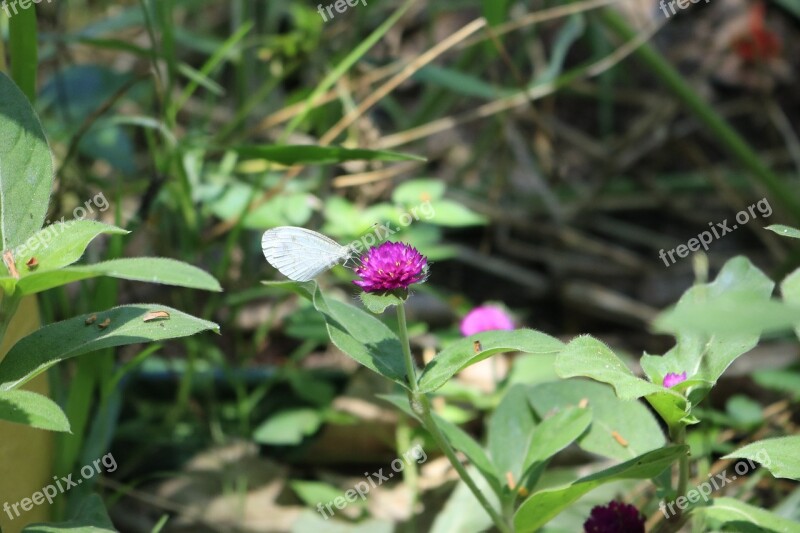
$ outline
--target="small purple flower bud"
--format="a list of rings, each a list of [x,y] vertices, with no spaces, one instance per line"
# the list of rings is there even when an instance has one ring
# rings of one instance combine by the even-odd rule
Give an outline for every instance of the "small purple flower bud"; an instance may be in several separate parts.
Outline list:
[[[674,373],[667,373],[663,380],[663,386],[665,387],[670,388],[682,382],[686,381],[687,377],[687,373],[685,371],[680,374]]]

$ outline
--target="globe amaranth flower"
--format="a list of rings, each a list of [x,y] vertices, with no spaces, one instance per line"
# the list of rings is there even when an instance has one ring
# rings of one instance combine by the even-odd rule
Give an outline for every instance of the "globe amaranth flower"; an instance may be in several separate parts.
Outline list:
[[[428,267],[427,258],[413,247],[404,243],[386,242],[376,247],[371,247],[361,259],[361,265],[354,270],[361,279],[352,282],[367,292],[380,292],[401,289],[407,289],[410,285],[424,281],[427,275]]]
[[[686,381],[687,377],[687,373],[685,371],[680,374],[674,373],[667,373],[663,380],[663,386],[665,387],[670,388],[682,382]]]
[[[499,307],[487,305],[474,308],[462,320],[460,326],[461,333],[465,336],[469,336],[481,332],[495,330],[513,330],[515,327],[512,319],[504,310]]]
[[[631,505],[616,501],[611,501],[607,506],[596,506],[592,509],[589,517],[584,524],[584,533],[645,533],[645,517],[641,515],[636,507]]]

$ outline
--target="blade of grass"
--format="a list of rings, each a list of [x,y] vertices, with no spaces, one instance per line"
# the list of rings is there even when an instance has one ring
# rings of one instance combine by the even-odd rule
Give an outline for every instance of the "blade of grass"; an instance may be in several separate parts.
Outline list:
[[[638,48],[635,53],[661,80],[675,95],[716,138],[720,145],[743,166],[749,171],[756,180],[774,196],[774,200],[782,205],[796,221],[800,221],[800,197],[783,181],[767,167],[758,155],[730,124],[715,111],[713,107],[699,96],[672,65],[653,47],[646,43]],[[628,41],[636,34],[627,24],[619,13],[606,8],[601,14],[606,25],[620,37]]]
[[[38,64],[37,29],[37,22],[35,10],[32,6],[28,9],[20,9],[14,16],[9,19],[9,51],[11,67],[10,75],[31,102],[35,102],[36,96],[36,76]]]
[[[368,50],[372,48],[407,11],[416,0],[407,0],[400,8],[356,47],[321,81],[305,101],[305,105],[302,111],[291,120],[282,134],[279,144],[282,144],[285,140],[307,116],[310,111],[314,108],[321,96],[325,94]]]

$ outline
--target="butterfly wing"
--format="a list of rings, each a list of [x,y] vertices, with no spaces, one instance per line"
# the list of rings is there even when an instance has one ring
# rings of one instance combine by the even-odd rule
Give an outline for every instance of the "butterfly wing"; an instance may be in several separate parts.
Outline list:
[[[262,237],[262,250],[268,262],[283,274],[294,281],[308,281],[325,271],[349,256],[350,252],[349,248],[340,245],[331,239],[319,233],[304,228],[289,226],[285,226],[267,230]]]

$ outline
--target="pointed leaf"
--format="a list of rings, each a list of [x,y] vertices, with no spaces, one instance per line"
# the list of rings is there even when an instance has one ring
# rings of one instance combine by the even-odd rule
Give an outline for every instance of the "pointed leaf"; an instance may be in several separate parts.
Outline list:
[[[774,224],[766,227],[766,229],[783,236],[800,239],[800,230],[795,228],[783,225],[778,224]]]
[[[70,424],[65,414],[57,404],[45,396],[34,392],[21,390],[0,391],[0,419],[41,429],[63,432],[70,432]]]
[[[0,249],[7,250],[20,245],[43,225],[50,195],[53,177],[52,156],[40,123],[28,99],[6,75],[0,72],[0,155]]]
[[[690,379],[699,379],[713,385],[733,361],[754,347],[758,343],[759,333],[750,331],[730,332],[724,335],[697,331],[694,324],[689,323],[679,326],[676,333],[677,345],[664,356],[644,355],[641,359],[642,367],[653,382],[660,383],[668,372],[679,373],[685,371]],[[723,297],[732,293],[757,298],[759,302],[767,301],[773,289],[774,283],[745,257],[736,257],[726,263],[713,283],[694,286],[687,290],[673,310],[663,315],[681,323],[686,322],[684,313],[688,312],[697,318],[693,311],[711,300]],[[727,319],[724,313],[714,321],[725,323]],[[737,310],[728,308],[731,313]],[[726,325],[723,329],[731,329]]]
[[[101,234],[126,234],[130,232],[117,227],[90,220],[74,220],[55,223],[42,229],[34,234],[21,245],[13,250],[16,267],[21,278],[44,272],[60,269],[77,261],[83,254],[91,241]],[[34,269],[30,269],[26,265],[34,257],[39,265]]]
[[[356,160],[404,161],[408,160],[425,161],[425,158],[410,154],[389,151],[358,149],[351,149],[331,146],[327,147],[311,145],[252,145],[233,148],[242,159],[260,159],[285,165],[304,164],[328,164]]]
[[[523,385],[516,385],[508,389],[500,403],[490,417],[488,427],[488,445],[492,460],[496,470],[502,477],[510,474],[515,483],[519,482],[523,473],[523,464],[536,423],[527,399],[527,388]]]
[[[757,462],[769,470],[776,478],[786,478],[800,480],[800,435],[790,436],[766,439],[754,442],[745,446],[726,456],[724,458],[736,458],[749,459]]]
[[[544,490],[534,494],[521,504],[514,517],[514,525],[519,533],[536,531],[589,491],[605,483],[621,479],[649,479],[661,473],[682,455],[688,453],[688,446],[671,446],[649,452],[623,463],[580,479],[564,487]]]
[[[201,269],[179,261],[165,258],[123,258],[89,265],[63,268],[59,270],[46,272],[35,272],[21,279],[18,283],[19,290],[24,294],[32,294],[77,281],[102,276],[107,276],[117,278],[213,291],[222,291],[221,287],[215,278]]]
[[[563,343],[553,337],[534,330],[519,329],[512,331],[488,331],[465,338],[455,342],[440,352],[425,368],[419,380],[419,387],[421,392],[431,392],[439,388],[456,373],[497,353],[510,352],[521,352],[539,354],[557,353],[564,347]],[[476,352],[476,342],[478,347]]]
[[[399,338],[380,320],[366,312],[353,306],[334,299],[327,299],[321,292],[318,286],[315,286],[313,304],[324,316],[329,336],[335,346],[366,367],[394,381],[408,389],[403,353]]]
[[[531,387],[528,393],[529,401],[541,418],[547,418],[551,412],[579,405],[584,400],[588,402],[588,408],[592,414],[592,422],[589,430],[580,437],[577,442],[580,447],[586,451],[621,460],[626,460],[664,445],[665,439],[659,423],[643,403],[633,400],[620,400],[608,385],[582,379],[569,379],[569,380],[545,383]]]
[[[73,357],[105,348],[184,337],[208,330],[218,332],[219,327],[214,323],[199,319],[169,307],[153,304],[138,304],[118,307],[94,314],[80,316],[43,327],[17,342],[0,363],[0,391],[16,388],[60,361]]]
[[[603,343],[589,336],[580,336],[569,343],[556,359],[556,371],[562,378],[579,377],[587,377],[611,385],[620,399],[631,400],[645,396],[659,413],[671,427],[678,425],[687,415],[687,404],[684,396],[661,385],[649,382],[634,376],[628,367]]]
[[[701,514],[709,521],[710,530],[719,531],[725,525],[724,531],[733,531],[767,533],[795,533],[799,530],[797,522],[780,516],[764,509],[740,501],[734,498],[726,497],[714,498],[712,506],[696,508],[692,514]]]

